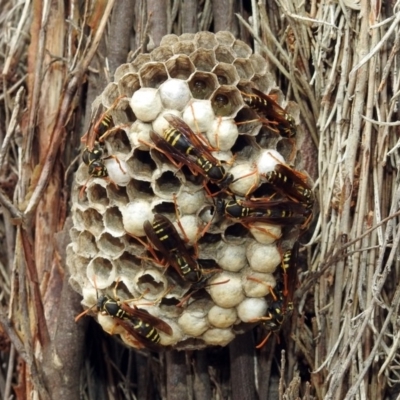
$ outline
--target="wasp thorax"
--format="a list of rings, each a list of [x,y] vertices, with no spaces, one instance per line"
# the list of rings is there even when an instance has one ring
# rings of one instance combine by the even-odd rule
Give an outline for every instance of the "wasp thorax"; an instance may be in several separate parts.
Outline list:
[[[299,124],[299,109],[293,104],[288,104],[268,71],[267,63],[261,55],[253,54],[251,48],[228,32],[200,32],[195,34],[167,35],[150,54],[140,54],[131,62],[117,68],[114,79],[94,102],[91,123],[82,139],[82,161],[75,175],[76,184],[72,194],[73,227],[70,232],[71,240],[67,253],[72,287],[83,295],[83,303],[110,335],[118,334],[129,347],[158,349],[165,346],[181,349],[197,349],[211,345],[226,345],[235,337],[236,331],[252,327],[255,322],[263,323],[267,329],[279,329],[285,318],[279,318],[278,312],[290,303],[291,290],[282,288],[296,268],[290,258],[281,259],[292,246],[295,237],[311,221],[314,198],[307,178],[292,165],[296,159],[296,141],[302,134]]]

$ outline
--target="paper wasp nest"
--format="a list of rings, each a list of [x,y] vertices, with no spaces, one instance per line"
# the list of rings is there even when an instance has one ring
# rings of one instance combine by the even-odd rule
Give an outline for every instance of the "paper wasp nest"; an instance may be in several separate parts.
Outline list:
[[[234,218],[226,214],[229,202],[254,198],[280,198],[265,181],[265,173],[274,170],[277,163],[293,164],[296,154],[295,139],[281,132],[278,122],[263,120],[255,108],[250,106],[245,94],[254,94],[253,88],[270,95],[293,117],[293,127],[298,124],[297,108],[284,102],[282,94],[274,84],[262,57],[253,53],[248,46],[228,32],[200,32],[196,34],[168,35],[163,39],[161,45],[149,54],[141,54],[132,63],[120,65],[115,74],[115,81],[107,86],[93,108],[111,116],[116,128],[101,140],[103,156],[100,160],[107,168],[108,176],[90,175],[88,165],[82,162],[76,174],[76,183],[72,196],[73,227],[71,231],[72,243],[67,247],[72,286],[82,294],[84,308],[93,307],[92,312],[106,331],[119,335],[131,347],[144,347],[139,338],[134,337],[119,323],[119,319],[104,315],[94,306],[102,294],[119,301],[137,299],[126,303],[131,307],[135,304],[171,327],[172,334],[157,329],[161,337],[160,345],[184,349],[200,348],[209,345],[224,345],[266,313],[281,265],[283,252],[292,245],[301,224],[267,224],[263,218],[243,218],[237,210]],[[181,120],[197,135],[201,134],[201,142],[232,177],[226,186],[211,180],[194,165],[200,157],[196,151],[182,156],[191,160],[188,165],[170,155],[160,139],[166,130]],[[166,217],[175,227],[181,238],[180,248],[184,247],[205,275],[200,285],[189,280],[167,261],[173,252],[173,245],[166,253],[147,237],[146,228],[154,222],[155,215]]]

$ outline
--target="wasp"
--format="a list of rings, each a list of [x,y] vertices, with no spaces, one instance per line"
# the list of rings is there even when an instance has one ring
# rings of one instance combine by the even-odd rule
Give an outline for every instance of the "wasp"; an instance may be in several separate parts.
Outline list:
[[[267,119],[261,119],[262,123],[269,125],[277,123],[271,130],[277,130],[284,136],[290,138],[296,136],[296,131],[295,122],[292,116],[285,111],[272,97],[252,87],[253,94],[245,93],[242,92],[242,96],[244,103],[260,114],[261,114]]]
[[[270,332],[267,335],[256,347],[258,349],[263,347],[269,338],[271,334],[279,332],[284,322],[289,318],[293,311],[293,302],[288,300],[288,296],[283,296],[283,286],[281,282],[277,283],[277,288],[275,288],[275,293],[276,299],[268,306],[267,312],[265,316],[257,320],[262,321],[262,325]]]
[[[80,141],[85,142],[86,146],[83,152],[82,157],[83,162],[88,166],[88,172],[91,177],[108,177],[108,172],[104,162],[105,159],[114,158],[118,163],[122,172],[124,172],[116,156],[110,155],[104,158],[104,149],[102,144],[108,135],[120,129],[120,126],[116,126],[110,111],[116,107],[119,102],[124,96],[119,96],[114,102],[105,112],[101,113],[101,108],[99,107],[96,111],[92,119],[87,132]]]
[[[192,257],[178,233],[176,229],[169,219],[163,215],[155,213],[152,225],[149,221],[144,221],[143,228],[149,240],[164,256],[168,262],[186,282],[195,283],[199,283],[203,277],[201,269],[197,261]]]
[[[207,280],[220,271],[220,268],[207,268],[200,266],[201,260],[196,260],[189,252],[174,226],[168,218],[160,214],[155,214],[153,224],[146,220],[143,226],[145,232],[149,240],[164,256],[166,260],[177,272],[184,281],[190,283],[190,290],[186,297],[181,300],[177,306],[182,306],[195,292],[204,288],[207,284]],[[226,283],[227,281],[214,283],[214,285]]]
[[[169,335],[172,335],[172,328],[164,321],[152,315],[146,310],[140,309],[135,306],[133,308],[124,303],[107,296],[102,296],[98,299],[97,308],[103,315],[107,315],[112,317],[118,319],[118,323],[140,343],[147,347],[152,347],[160,343],[160,337],[157,329]]]
[[[269,184],[273,185],[274,189],[294,200],[299,202],[304,205],[307,210],[307,214],[310,214],[314,203],[314,198],[311,190],[307,182],[307,177],[299,171],[296,171],[283,164],[277,164],[274,170],[266,173],[265,178]]]
[[[257,318],[250,322],[261,322],[263,326],[269,331],[265,338],[256,346],[257,349],[263,347],[268,340],[271,334],[279,332],[283,324],[288,318],[292,314],[293,308],[293,303],[291,299],[293,292],[286,295],[284,294],[285,286],[283,282],[279,281],[276,285],[274,289],[270,288],[270,290],[273,300],[269,305],[266,313],[263,317]],[[250,279],[257,280],[254,278],[248,278]]]
[[[291,225],[302,224],[306,221],[304,215],[305,209],[302,204],[293,201],[287,200],[272,201],[267,199],[245,200],[240,200],[236,199],[232,200],[226,200],[218,199],[216,209],[219,214],[223,211],[226,216],[232,219],[236,219],[245,224],[249,224],[253,222],[261,222],[278,225]]]
[[[283,253],[281,266],[284,286],[282,292],[285,298],[289,296],[293,296],[293,294],[296,288],[297,282],[297,263],[299,251],[299,243],[300,242],[296,241],[292,249],[287,250]]]
[[[85,134],[80,140],[86,144],[85,151],[92,152],[95,147],[96,142],[104,142],[105,138],[114,132],[120,129],[121,125],[116,126],[112,116],[110,112],[117,107],[121,99],[126,96],[118,96],[114,101],[112,105],[105,111],[101,113],[101,107],[98,107],[96,111],[91,120],[88,130]]]
[[[102,147],[99,142],[95,142],[93,149],[90,152],[87,147],[85,149],[82,155],[82,159],[84,163],[88,166],[88,172],[91,177],[108,177],[108,172],[103,160],[104,151]]]
[[[133,308],[129,306],[124,302],[119,301],[109,296],[102,295],[98,299],[96,304],[76,317],[74,321],[77,321],[91,309],[96,306],[98,312],[111,317],[117,320],[117,324],[121,326],[143,347],[156,348],[160,341],[159,330],[171,336],[173,332],[169,324],[162,320],[150,314],[147,310],[141,309],[135,306]]]
[[[168,114],[163,117],[171,124],[171,128],[165,130],[162,137],[154,132],[149,133],[151,138],[157,147],[163,151],[168,158],[169,154],[173,159],[187,166],[193,171],[201,175],[213,183],[222,188],[226,188],[233,180],[233,175],[225,171],[220,161],[211,154],[211,147],[207,146],[191,129],[182,119],[172,114]]]

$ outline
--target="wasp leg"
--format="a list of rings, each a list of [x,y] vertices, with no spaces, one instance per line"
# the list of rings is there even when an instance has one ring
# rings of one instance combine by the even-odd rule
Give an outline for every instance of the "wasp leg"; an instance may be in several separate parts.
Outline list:
[[[247,280],[249,280],[262,284],[267,287],[270,293],[274,300],[275,301],[279,300],[278,299],[276,295],[272,286],[258,278],[250,276],[246,276]]]

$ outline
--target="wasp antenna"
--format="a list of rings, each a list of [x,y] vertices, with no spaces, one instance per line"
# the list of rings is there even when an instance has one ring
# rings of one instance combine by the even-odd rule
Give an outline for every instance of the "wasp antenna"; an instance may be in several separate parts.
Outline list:
[[[177,198],[175,193],[173,193],[173,197],[174,207],[175,211],[176,221],[181,231],[184,238],[185,243],[189,243],[189,239],[180,221],[180,214],[179,207],[177,202]]]
[[[75,318],[75,322],[76,322],[82,317],[85,315],[97,305],[95,304],[89,308],[81,313],[77,316]]]
[[[196,130],[196,132],[200,132],[197,120],[195,114],[192,102],[190,105],[190,106],[192,113],[193,119],[195,124]]]
[[[118,285],[120,281],[120,277],[117,277],[117,279],[113,289],[113,293],[114,299],[118,301],[117,290]]]

